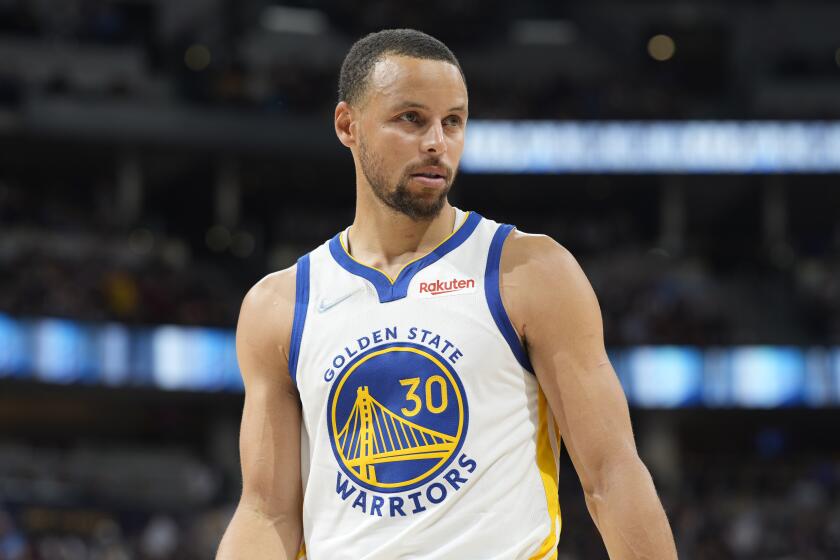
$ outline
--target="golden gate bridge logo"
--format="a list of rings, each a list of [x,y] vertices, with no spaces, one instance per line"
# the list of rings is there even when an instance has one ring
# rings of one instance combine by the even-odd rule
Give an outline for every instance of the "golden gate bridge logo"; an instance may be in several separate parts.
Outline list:
[[[393,491],[407,488],[431,478],[451,461],[459,447],[466,429],[466,404],[460,382],[440,358],[423,348],[402,344],[364,354],[340,376],[331,393],[330,419],[331,437],[334,452],[347,473],[368,487]],[[374,396],[377,391],[388,398],[388,407]],[[354,394],[355,398],[350,406],[348,399]]]
[[[442,459],[451,455],[457,443],[455,437],[420,426],[401,417],[386,408],[369,394],[368,387],[358,387],[358,395],[352,412],[337,438],[347,466],[355,471],[359,478],[369,483],[377,483],[375,465],[388,462],[419,459]]]

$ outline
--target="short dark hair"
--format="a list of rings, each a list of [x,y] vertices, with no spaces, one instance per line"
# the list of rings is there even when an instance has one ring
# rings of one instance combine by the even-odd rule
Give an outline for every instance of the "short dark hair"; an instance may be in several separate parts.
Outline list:
[[[347,54],[341,66],[338,89],[339,100],[352,104],[358,102],[364,96],[373,67],[378,61],[390,54],[430,60],[438,60],[448,62],[457,67],[466,85],[466,80],[459,62],[450,49],[443,43],[430,35],[414,29],[386,29],[366,36],[354,43]]]

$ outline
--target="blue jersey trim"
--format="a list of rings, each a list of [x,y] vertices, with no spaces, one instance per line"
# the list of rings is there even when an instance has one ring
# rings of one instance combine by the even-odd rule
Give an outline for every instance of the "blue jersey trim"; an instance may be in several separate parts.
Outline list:
[[[306,254],[297,260],[296,283],[296,295],[289,356],[289,372],[293,382],[296,385],[298,357],[299,359],[301,341],[309,302],[310,282],[310,265],[309,254]]]
[[[503,224],[498,227],[491,242],[486,266],[484,286],[486,299],[492,316],[496,325],[508,344],[520,365],[530,372],[534,371],[527,354],[505,309],[500,295],[499,269],[503,245],[506,238],[513,229],[513,225]]]
[[[416,260],[411,262],[402,269],[396,279],[392,281],[388,276],[378,269],[365,265],[357,261],[350,256],[342,244],[340,232],[330,240],[329,247],[331,254],[338,264],[351,273],[367,280],[373,285],[377,292],[380,303],[384,303],[405,298],[411,281],[420,270],[434,263],[459,246],[471,235],[482,218],[476,212],[470,212],[461,226],[450,236],[428,254]]]

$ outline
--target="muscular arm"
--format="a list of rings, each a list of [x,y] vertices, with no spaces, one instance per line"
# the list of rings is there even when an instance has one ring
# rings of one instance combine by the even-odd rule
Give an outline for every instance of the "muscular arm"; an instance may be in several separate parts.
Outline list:
[[[524,340],[541,387],[547,398],[583,487],[587,506],[612,560],[671,560],[677,557],[672,533],[648,471],[638,456],[632,432],[627,403],[605,350],[600,308],[590,284],[572,255],[549,237],[523,234],[514,230],[503,248],[500,279],[503,298],[512,322]]]
[[[239,504],[220,544],[216,560],[292,560],[296,558],[302,539],[302,495],[300,465],[300,436],[301,414],[298,395],[288,373],[288,352],[294,308],[295,267],[268,276],[253,287],[243,301],[236,336],[237,355],[245,386],[245,399],[240,436],[240,454],[243,479],[243,491]]]

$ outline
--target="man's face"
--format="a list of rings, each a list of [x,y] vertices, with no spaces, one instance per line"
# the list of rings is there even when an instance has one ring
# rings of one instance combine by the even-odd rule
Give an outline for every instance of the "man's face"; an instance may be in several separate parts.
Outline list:
[[[372,72],[366,94],[361,103],[358,133],[358,159],[362,170],[375,195],[388,206],[416,220],[431,219],[438,215],[455,178],[463,149],[468,99],[465,85],[458,68],[447,62],[390,55],[377,63]]]

